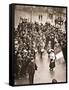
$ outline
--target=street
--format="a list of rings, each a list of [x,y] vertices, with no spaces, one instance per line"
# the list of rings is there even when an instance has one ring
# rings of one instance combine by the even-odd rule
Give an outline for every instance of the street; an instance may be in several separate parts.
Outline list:
[[[66,66],[64,60],[64,59],[65,58],[61,57],[57,60],[56,61],[56,66],[53,72],[49,70],[49,61],[47,52],[44,52],[42,59],[40,59],[40,55],[38,54],[37,53],[36,60],[35,61],[38,67],[38,69],[35,73],[34,82],[34,84],[39,83],[50,83],[53,81],[51,80],[55,78],[57,81],[58,82],[65,82],[66,80]],[[60,54],[61,56],[61,53]],[[59,55],[58,56],[59,58]]]
[[[36,71],[35,72],[34,79],[34,83],[33,84],[47,83],[52,83],[52,79],[56,79],[58,83],[59,82],[65,82],[66,80],[66,66],[62,53],[63,52],[59,52],[56,56],[56,68],[55,66],[54,71],[50,71],[49,68],[49,64],[50,60],[48,59],[48,55],[46,51],[44,51],[42,58],[41,60],[39,53],[36,54],[35,63],[36,63],[38,67]],[[15,84],[18,85],[22,85],[29,84],[28,75],[26,76],[28,77],[21,78],[23,79],[15,80]]]

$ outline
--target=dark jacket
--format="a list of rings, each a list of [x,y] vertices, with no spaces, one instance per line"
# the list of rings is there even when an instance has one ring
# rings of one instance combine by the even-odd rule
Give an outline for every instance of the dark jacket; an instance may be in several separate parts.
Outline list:
[[[37,66],[34,62],[30,62],[28,66],[28,73],[30,74],[34,74],[35,72],[36,69],[37,71]]]

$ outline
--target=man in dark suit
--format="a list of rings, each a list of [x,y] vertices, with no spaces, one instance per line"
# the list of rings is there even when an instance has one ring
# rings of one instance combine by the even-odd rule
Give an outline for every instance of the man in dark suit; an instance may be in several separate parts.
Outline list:
[[[28,66],[29,79],[29,83],[32,84],[33,84],[34,77],[35,71],[36,69],[37,71],[37,66],[34,61],[33,59],[32,59]]]

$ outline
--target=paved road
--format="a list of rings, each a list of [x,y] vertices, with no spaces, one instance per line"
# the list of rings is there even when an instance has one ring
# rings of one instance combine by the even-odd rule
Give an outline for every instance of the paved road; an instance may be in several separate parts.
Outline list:
[[[35,71],[35,76],[34,76],[34,84],[39,84],[39,83],[51,83],[53,78],[55,78],[58,82],[65,82],[66,81],[66,65],[64,61],[63,55],[61,55],[61,53],[58,54],[57,57],[59,57],[58,60],[56,60],[56,67],[55,67],[55,70],[52,72],[49,71],[49,59],[48,59],[48,55],[46,51],[44,53],[42,57],[42,59],[40,59],[40,55],[38,54],[36,56],[35,62],[36,62],[37,66],[38,66],[38,70],[37,71]],[[29,80],[28,80],[28,77],[17,80],[15,82],[16,85],[19,85],[20,84],[21,85],[22,84],[23,85],[23,84],[29,84]],[[59,57],[61,55],[62,57]],[[60,55],[59,54],[60,54]]]
[[[49,71],[49,61],[47,52],[44,52],[42,59],[40,59],[40,55],[38,54],[37,53],[36,60],[35,61],[38,67],[38,69],[35,73],[34,81],[34,85],[36,83],[51,83],[53,78],[54,78],[59,82],[65,82],[66,80],[66,65],[64,61],[64,58],[62,57],[57,60],[56,61],[56,66],[54,71],[52,72]],[[60,53],[60,55],[61,55],[61,54]]]

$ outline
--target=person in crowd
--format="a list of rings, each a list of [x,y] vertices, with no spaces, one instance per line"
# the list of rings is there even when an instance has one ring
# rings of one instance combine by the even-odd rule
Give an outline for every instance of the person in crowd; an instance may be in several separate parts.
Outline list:
[[[35,70],[37,70],[37,66],[33,59],[33,57],[31,61],[28,66],[29,79],[29,83],[32,84],[34,83],[34,78]]]
[[[55,40],[54,39],[55,37],[53,33],[52,32],[50,40],[51,42],[51,48],[54,49]]]
[[[49,53],[50,62],[49,66],[51,71],[53,71],[54,67],[55,69],[55,64],[56,56],[53,49],[52,48],[50,52],[49,50]]]

